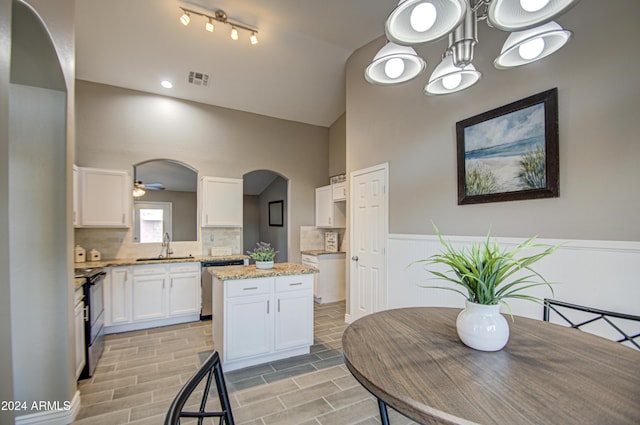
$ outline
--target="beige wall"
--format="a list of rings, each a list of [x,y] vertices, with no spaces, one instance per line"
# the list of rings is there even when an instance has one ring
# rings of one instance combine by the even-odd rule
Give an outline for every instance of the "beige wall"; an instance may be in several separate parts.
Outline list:
[[[329,176],[333,176],[345,173],[346,171],[346,114],[343,113],[331,126],[329,129]]]
[[[517,69],[500,71],[493,68],[492,63],[507,35],[480,22],[475,64],[484,76],[474,87],[450,96],[433,97],[422,94],[423,88],[446,46],[446,40],[415,49],[429,62],[427,72],[413,81],[397,87],[378,87],[366,83],[363,77],[364,70],[384,41],[381,37],[351,55],[347,65],[347,172],[390,161],[390,233],[433,234],[432,219],[445,234],[485,235],[490,225],[495,236],[537,236],[564,239],[640,240],[640,192],[637,187],[640,180],[640,146],[637,127],[640,86],[637,75],[640,64],[635,29],[640,11],[640,2],[628,0],[609,2],[584,0],[557,21],[563,26],[574,31],[574,38],[559,52],[537,63]],[[554,87],[558,87],[560,148],[560,198],[457,206],[455,122]]]
[[[289,239],[290,261],[299,261],[299,226],[314,224],[314,188],[325,184],[328,180],[328,129],[320,127],[185,101],[109,86],[82,81],[76,81],[77,165],[84,166],[130,170],[133,164],[152,158],[171,158],[185,163],[197,169],[200,175],[239,178],[250,171],[266,169],[280,174],[290,180]]]

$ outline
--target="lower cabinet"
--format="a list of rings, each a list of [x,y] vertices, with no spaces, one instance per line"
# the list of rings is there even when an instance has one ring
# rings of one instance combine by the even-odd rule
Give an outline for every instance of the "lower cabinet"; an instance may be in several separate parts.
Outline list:
[[[225,370],[229,371],[248,366],[307,353],[313,343],[313,274],[244,279],[222,281],[214,277],[213,288],[213,335],[214,343],[220,353]]]
[[[141,329],[199,320],[201,304],[200,278],[200,263],[178,263],[173,264],[115,267],[108,269],[105,291],[106,332],[110,333]]]

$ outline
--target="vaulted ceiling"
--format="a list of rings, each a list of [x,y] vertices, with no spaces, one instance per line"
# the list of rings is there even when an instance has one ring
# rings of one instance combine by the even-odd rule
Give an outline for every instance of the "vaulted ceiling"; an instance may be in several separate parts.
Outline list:
[[[284,119],[328,127],[345,111],[345,94],[344,71],[346,61],[353,51],[384,33],[384,20],[398,2],[394,0],[202,0],[183,1],[172,0],[78,0],[76,4],[76,24],[77,54],[76,75],[78,79],[179,98]],[[218,9],[225,11],[229,19],[258,30],[258,44],[250,45],[248,32],[241,30],[237,42],[230,39],[230,26],[217,23],[213,33],[205,31],[206,18],[193,15],[189,26],[184,26],[178,21],[182,13],[179,6],[213,16]],[[191,71],[209,75],[208,86],[190,84],[187,79]],[[164,79],[173,81],[173,89],[165,89],[159,85]]]

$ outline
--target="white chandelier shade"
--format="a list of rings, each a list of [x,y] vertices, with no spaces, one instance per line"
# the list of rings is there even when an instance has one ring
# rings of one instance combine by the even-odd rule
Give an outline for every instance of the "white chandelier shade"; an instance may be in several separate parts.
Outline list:
[[[492,0],[488,8],[488,19],[492,26],[505,31],[520,31],[538,26],[551,21],[578,3],[579,0]]]
[[[446,36],[460,24],[464,17],[468,4],[467,0],[401,0],[386,20],[385,31],[387,39],[397,44],[404,45],[413,45],[437,40]]]
[[[475,84],[481,78],[481,73],[471,64],[461,68],[456,67],[453,63],[453,56],[448,52],[440,63],[432,73],[428,83],[424,89],[424,94],[435,95],[444,95],[463,90]]]
[[[394,85],[406,82],[420,75],[426,68],[426,62],[422,58],[418,56],[414,49],[408,46],[402,46],[389,42],[381,48],[375,56],[372,62],[365,70],[365,79],[370,83],[378,85]]]
[[[558,24],[552,21],[539,27],[518,32],[511,33],[505,42],[499,56],[495,59],[494,66],[499,69],[505,69],[512,68],[528,64],[541,59],[555,52],[565,45],[572,35],[571,31],[565,30]]]

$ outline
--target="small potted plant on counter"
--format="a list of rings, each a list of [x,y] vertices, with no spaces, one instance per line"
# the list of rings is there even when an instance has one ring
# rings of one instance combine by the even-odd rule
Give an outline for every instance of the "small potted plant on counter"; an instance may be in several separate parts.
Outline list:
[[[255,244],[258,246],[251,251],[247,251],[247,253],[255,262],[257,269],[269,269],[273,268],[274,261],[275,255],[280,251],[277,251],[272,248],[270,243],[262,242],[262,241]]]

